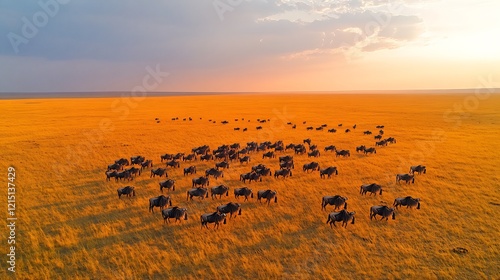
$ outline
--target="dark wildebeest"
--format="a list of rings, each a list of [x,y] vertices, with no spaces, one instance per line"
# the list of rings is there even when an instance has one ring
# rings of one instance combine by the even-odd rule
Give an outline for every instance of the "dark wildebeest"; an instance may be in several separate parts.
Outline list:
[[[131,174],[132,177],[132,175],[136,176],[141,174],[141,169],[137,168],[133,166],[126,170],[127,171]]]
[[[379,135],[383,135],[384,133],[384,131],[383,130],[379,130]]]
[[[228,157],[228,153],[226,152],[218,152],[220,153],[215,153],[214,156],[216,160],[222,160],[227,161]]]
[[[244,187],[242,188],[238,188],[234,189],[234,192],[235,198],[239,198],[239,196],[243,196],[245,197],[244,201],[247,201],[249,195],[252,199],[253,198],[253,194],[252,189],[249,189],[248,187]]]
[[[374,137],[375,140],[379,140],[383,137],[381,135],[377,135],[375,136]]]
[[[309,145],[311,145],[311,139],[309,138],[305,139],[303,141],[304,145],[306,143]]]
[[[164,160],[172,160],[174,155],[172,154],[164,154],[160,156],[161,160],[162,163],[163,161]]]
[[[305,171],[309,172],[309,170],[313,171],[318,170],[319,172],[320,168],[319,163],[317,162],[309,162],[311,163],[307,163],[303,165],[303,171]]]
[[[210,191],[211,191],[211,195],[212,199],[216,198],[216,194],[217,196],[218,194],[220,199],[224,193],[228,196],[229,187],[226,186],[222,184],[221,185],[214,187],[212,187]]]
[[[168,190],[173,189],[171,190],[175,191],[175,181],[171,179],[170,179],[163,181],[159,182],[160,190],[163,194],[163,188],[166,188]]]
[[[329,129],[328,132],[331,133],[335,133],[337,130],[333,128],[331,129]]]
[[[411,180],[411,183],[414,183],[414,174],[397,174],[396,177],[396,183],[398,183],[402,180],[406,182],[406,184],[410,183]]]
[[[382,196],[383,191],[382,187],[379,185],[375,183],[371,183],[373,184],[364,184],[360,186],[360,194],[364,195],[368,192],[370,192],[370,197],[373,193],[376,197],[378,191],[380,196],[381,194]]]
[[[222,205],[221,205],[217,207],[217,211],[220,213],[225,213],[225,214],[229,213],[230,215],[230,217],[231,219],[234,213],[238,212],[237,216],[238,215],[241,215],[241,205],[238,203],[229,202],[229,203]],[[236,213],[235,216],[236,218]]]
[[[338,172],[337,167],[331,166],[324,169],[320,170],[320,178],[324,178],[326,174],[329,177],[327,178],[331,178],[331,174],[332,176],[335,172],[335,175],[338,175]]]
[[[372,133],[373,132],[366,130],[368,131],[364,131],[363,134],[366,135],[371,135]]]
[[[416,166],[411,166],[410,169],[409,174],[414,174],[416,171],[418,174],[422,174],[422,173],[426,174],[426,166],[420,165]]]
[[[164,223],[169,222],[170,217],[171,218],[175,218],[175,222],[180,221],[181,217],[184,217],[184,221],[188,219],[187,210],[186,208],[179,208],[178,206],[174,206],[174,207],[162,210],[162,216],[164,219]]]
[[[149,168],[153,166],[153,164],[152,160],[147,160],[145,161],[140,164],[141,166],[141,170],[145,168]]]
[[[345,157],[350,157],[350,151],[348,150],[342,150],[338,151],[337,149],[336,153],[336,157],[342,156]]]
[[[115,160],[115,163],[122,165],[128,166],[130,164],[128,159],[124,158],[119,158],[121,159]]]
[[[131,164],[142,164],[140,163],[144,162],[145,158],[142,156],[135,156],[131,157]]]
[[[201,227],[205,226],[208,230],[208,223],[215,223],[214,228],[215,229],[219,227],[219,224],[222,220],[225,225],[226,223],[226,215],[225,213],[219,214],[218,212],[214,212],[212,213],[207,213],[200,216],[201,222]]]
[[[248,175],[243,177],[243,182],[244,184],[246,180],[248,180],[250,184],[252,180],[257,182],[258,181],[262,182],[262,178],[261,174],[257,173],[254,171],[246,174],[248,174]],[[241,177],[240,175],[240,179],[241,181]]]
[[[262,126],[258,126],[257,125],[256,130],[261,130],[262,128]]]
[[[220,123],[223,124],[225,124],[230,123],[228,121],[224,120]]]
[[[356,129],[357,125],[355,123],[353,126],[353,129]]]
[[[195,196],[200,198],[201,199],[208,198],[208,189],[204,187],[196,187],[198,188],[193,188],[188,190],[187,193],[187,200],[192,200]]]
[[[180,167],[180,163],[179,162],[175,160],[170,160],[172,161],[168,161],[166,164],[166,168],[167,167],[179,168]]]
[[[336,228],[335,222],[341,222],[342,220],[342,227],[347,227],[348,222],[352,220],[351,224],[355,224],[355,216],[354,218],[355,213],[354,211],[352,212],[348,212],[348,211],[344,209],[339,212],[331,212],[328,216],[328,218],[326,222],[327,224],[329,223],[332,229],[332,223]]]
[[[150,198],[149,203],[149,211],[153,213],[154,207],[159,207],[161,211],[168,203],[170,207],[171,205],[172,207],[172,202],[170,196],[167,196],[161,195],[157,197]]]
[[[215,157],[211,154],[207,154],[209,153],[202,155],[200,157],[200,161],[204,161],[204,160],[208,161],[209,160],[213,160],[214,158]]]
[[[186,154],[182,153],[178,153],[173,156],[173,160],[179,160]]]
[[[227,161],[223,161],[215,164],[216,169],[222,168],[229,169],[229,163]]]
[[[152,169],[151,172],[150,179],[151,177],[155,178],[153,177],[158,176],[161,178],[164,174],[168,179],[168,174],[166,173],[166,169],[164,168],[155,168],[157,169]]]
[[[279,169],[281,170],[276,170],[274,174],[274,177],[277,178],[280,176],[283,176],[281,177],[285,178],[289,176],[292,176],[292,173],[290,169]]]
[[[307,152],[306,148],[304,147],[306,146],[300,145],[299,145],[295,147],[295,154],[303,154]]]
[[[117,174],[117,172],[115,171],[105,171],[106,176],[106,180],[109,181],[110,181],[111,178],[116,178]]]
[[[207,177],[197,177],[192,179],[192,186],[195,187],[196,185],[200,185],[201,187],[208,186],[209,186],[209,178]]]
[[[196,158],[196,154],[192,153],[194,154],[189,154],[185,156],[182,157],[183,162],[184,161],[188,161],[195,160],[198,158]]]
[[[204,146],[197,147],[192,149],[192,152],[198,155],[202,155],[207,153],[211,150],[210,149],[208,145],[202,145]]]
[[[238,143],[234,143],[229,146],[231,148],[229,149],[233,149],[236,150],[240,148],[240,144]]]
[[[277,203],[278,200],[276,194],[277,196],[277,192],[269,189],[267,190],[259,190],[257,194],[257,199],[259,202],[263,202],[260,200],[263,198],[265,198],[268,205],[270,205],[270,201],[274,198],[274,202]]]
[[[283,162],[293,161],[293,156],[288,155],[286,156],[280,156],[279,159],[280,162],[285,161]]]
[[[349,198],[338,195],[334,195],[336,196],[324,196],[322,199],[322,210],[326,210],[326,206],[329,205],[333,205],[335,206],[334,210],[335,210],[343,206],[345,210],[346,208],[347,210],[347,202],[346,202],[348,199]]]
[[[326,151],[330,151],[332,152],[336,151],[336,147],[334,145],[330,145],[324,148],[325,153]]]
[[[317,127],[316,130],[318,131],[322,131],[323,129],[323,127],[319,126],[321,127]]]
[[[369,147],[371,148],[366,148],[364,151],[365,154],[371,153],[369,154],[375,153],[376,155],[376,149],[373,147]]]
[[[311,126],[310,126],[305,129],[307,130],[312,130],[315,128]]]
[[[320,151],[318,150],[314,150],[308,153],[308,157],[319,157],[320,155]]]
[[[262,169],[267,167],[263,164],[257,164],[259,165],[252,166],[252,171],[256,171],[258,169]]]
[[[276,152],[280,151],[278,152],[284,152],[284,147],[282,146],[278,146],[274,148],[274,151]]]
[[[281,169],[294,169],[294,165],[293,161],[290,161],[286,162],[280,162],[279,166],[280,166]]]
[[[384,140],[387,141],[387,142],[392,144],[396,143],[396,139],[392,137],[390,137]]]
[[[387,146],[387,141],[385,140],[381,140],[383,141],[379,141],[375,142],[375,145],[378,146]]]
[[[131,171],[126,170],[125,171],[117,172],[115,176],[115,181],[121,180],[122,179],[133,180],[133,178],[130,172]]]
[[[263,168],[259,168],[255,170],[256,173],[262,176],[272,176],[272,173],[270,168],[264,167]]]
[[[412,198],[411,196],[408,196],[404,197],[399,197],[394,200],[393,207],[394,205],[397,210],[398,206],[407,206],[407,208],[411,208],[417,206],[417,209],[420,209],[420,198]]]
[[[309,146],[309,150],[312,151],[317,150],[317,148],[318,146],[314,144],[313,144]]]
[[[357,153],[361,151],[362,152],[364,152],[366,148],[366,146],[364,145],[360,145],[362,146],[358,146],[357,145],[356,150]]]
[[[248,130],[248,128],[244,128],[243,131],[244,132]]]
[[[382,125],[377,125],[376,128],[378,128],[382,129],[386,126]]]
[[[345,132],[345,133],[349,133],[350,131],[350,129],[346,129]]]
[[[239,159],[239,154],[237,153],[233,153],[235,154],[229,155],[229,160],[232,162]]]
[[[196,166],[192,165],[194,166],[192,166],[185,168],[184,169],[184,176],[188,175],[189,174],[196,174],[197,170],[196,171]]]
[[[392,215],[392,219],[395,220],[395,208],[388,208],[390,207],[383,205],[385,206],[372,206],[370,209],[370,220],[375,217],[376,220],[376,217],[374,216],[378,215],[382,216],[381,220],[386,219],[386,222],[390,216]]]
[[[114,170],[119,171],[123,170],[123,165],[118,163],[116,163],[108,165],[107,170],[107,171]]]
[[[263,159],[267,157],[268,158],[275,158],[274,152],[270,151],[271,152],[264,153],[262,159],[263,157]]]
[[[121,195],[125,195],[130,198],[131,196],[135,196],[135,187],[127,186],[126,187],[117,189],[118,197],[120,200]]]
[[[213,176],[216,179],[218,179],[218,177],[224,177],[224,175],[223,171],[219,170],[218,170],[215,168],[210,168],[205,171],[205,175],[208,179],[209,176]]]
[[[248,163],[250,162],[250,158],[249,156],[245,156],[241,158],[239,158],[240,163]]]

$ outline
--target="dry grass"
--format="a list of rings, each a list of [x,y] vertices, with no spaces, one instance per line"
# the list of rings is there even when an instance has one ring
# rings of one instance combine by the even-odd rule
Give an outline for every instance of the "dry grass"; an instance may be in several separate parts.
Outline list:
[[[434,279],[495,279],[500,275],[499,219],[500,201],[499,185],[500,97],[495,95],[482,102],[456,126],[442,115],[456,103],[463,103],[465,95],[221,95],[216,96],[156,97],[130,103],[128,116],[116,108],[116,98],[76,99],[5,100],[0,102],[3,116],[0,120],[2,171],[12,164],[17,169],[18,237],[17,275],[19,279],[50,279],[74,277],[84,279],[148,279],[163,278],[186,279],[327,279],[331,278]],[[268,207],[253,200],[243,203],[243,215],[231,220],[217,231],[200,229],[199,214],[213,211],[218,204],[236,200],[231,196],[219,200],[185,201],[192,176],[183,177],[181,169],[168,170],[169,177],[176,180],[177,189],[170,193],[175,204],[189,208],[189,220],[178,224],[163,225],[160,213],[148,214],[148,198],[159,195],[158,178],[150,179],[147,172],[129,184],[136,186],[137,196],[131,200],[117,198],[116,189],[129,183],[105,182],[104,168],[116,159],[140,154],[153,161],[155,167],[163,166],[158,157],[164,153],[189,152],[193,147],[208,144],[213,149],[223,144],[284,140],[285,144],[299,142],[308,137],[322,150],[317,160],[322,167],[333,165],[339,167],[339,175],[329,179],[320,179],[318,172],[306,174],[299,167],[311,160],[304,156],[295,156],[296,168],[292,177],[285,180],[266,177],[263,182],[247,184],[255,190],[271,188],[278,191],[279,202]],[[335,194],[347,195],[350,210],[356,211],[356,224],[332,229],[324,223],[332,206],[321,212],[321,196]],[[369,221],[369,207],[385,201],[390,205],[395,197],[410,195],[422,198],[422,209],[400,209],[395,221]],[[248,171],[252,165],[263,163],[276,170],[278,159],[263,159],[260,152],[252,155],[251,165],[233,163],[223,179],[211,180],[211,186],[225,182],[232,189],[245,185],[237,179],[239,174]],[[375,126],[385,124],[385,137],[394,136],[398,143],[377,149],[377,155],[356,155],[355,147],[362,144],[374,146],[373,136],[362,135],[364,130],[378,131]],[[409,165],[424,164],[429,168],[427,174],[417,176],[415,185],[395,184],[394,174],[408,172]],[[384,188],[383,196],[361,197],[359,185],[378,181]],[[329,144],[351,151],[352,157],[344,159],[322,151]],[[334,134],[323,131],[306,131],[305,126],[318,126],[324,123],[336,128],[339,122],[345,125]],[[101,133],[98,126],[105,117],[114,129]],[[255,130],[257,118],[268,118],[261,131]],[[451,252],[454,247],[466,247],[470,253],[461,255]],[[201,172],[215,163],[195,161]],[[170,121],[175,117],[192,117],[193,121]],[[356,123],[358,128],[349,134],[342,131]],[[248,132],[232,131],[236,126],[249,128]],[[289,121],[298,124],[295,131],[285,124]],[[0,278],[5,278],[8,272],[3,268]],[[219,124],[224,118],[231,123],[225,125]],[[192,164],[181,162],[181,168]]]

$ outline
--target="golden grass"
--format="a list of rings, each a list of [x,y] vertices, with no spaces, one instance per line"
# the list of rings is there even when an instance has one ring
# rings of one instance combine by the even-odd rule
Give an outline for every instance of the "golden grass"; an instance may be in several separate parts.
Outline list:
[[[461,117],[459,126],[449,120],[456,114],[443,116],[445,112],[464,102],[466,95],[216,95],[212,96],[152,97],[126,104],[116,98],[4,100],[0,104],[3,116],[0,120],[2,171],[11,165],[16,167],[18,216],[16,276],[20,279],[65,279],[73,277],[84,279],[227,279],[355,279],[496,279],[500,274],[499,211],[500,207],[499,179],[500,97],[495,95],[480,101],[478,108]],[[256,202],[255,198],[243,203],[243,215],[231,220],[217,231],[200,229],[199,215],[213,211],[217,205],[235,200],[232,195],[219,200],[185,201],[192,176],[182,176],[182,169],[168,170],[169,177],[175,179],[177,187],[171,194],[175,205],[188,207],[190,220],[164,226],[159,210],[148,214],[148,198],[159,195],[158,178],[150,179],[148,171],[130,183],[105,182],[104,168],[118,158],[140,155],[153,160],[155,168],[161,166],[159,155],[165,153],[188,152],[194,147],[207,144],[213,149],[223,144],[284,140],[285,144],[301,142],[309,137],[321,150],[321,157],[316,159],[322,167],[333,165],[339,167],[339,175],[329,179],[320,179],[318,172],[307,174],[301,171],[301,165],[314,159],[295,155],[296,166],[292,177],[285,180],[266,177],[262,183],[244,184],[238,180],[239,174],[248,171],[251,165],[263,163],[276,170],[277,159],[262,159],[262,152],[253,154],[250,166],[233,163],[223,179],[211,180],[211,186],[225,182],[232,189],[246,185],[256,190],[270,188],[278,190],[279,202],[268,206]],[[356,224],[332,229],[324,223],[332,206],[321,212],[321,196],[335,194],[347,195],[350,211],[356,211]],[[421,210],[400,209],[395,221],[369,221],[369,207],[407,195],[422,198]],[[363,130],[379,131],[374,126],[385,124],[385,137],[394,136],[398,143],[377,149],[377,154],[366,156],[355,153],[355,147],[362,144],[374,146],[373,136],[362,135]],[[417,176],[415,185],[395,184],[395,173],[407,173],[409,165],[426,164],[428,173]],[[378,181],[385,188],[382,196],[360,196],[359,185]],[[137,196],[131,200],[117,198],[116,189],[128,184],[136,186]],[[351,151],[351,158],[338,158],[322,149],[331,144]],[[339,129],[336,134],[305,130],[306,126],[318,126],[324,123]],[[193,164],[202,172],[215,163],[197,162],[181,164],[181,168]],[[268,118],[261,131],[256,131],[256,118]],[[451,251],[456,247],[466,247],[470,252],[461,256]],[[100,131],[102,120],[114,130]],[[349,134],[342,131],[356,123],[358,127]],[[232,131],[236,126],[249,128],[248,132]],[[285,124],[289,121],[298,124],[295,131]],[[0,279],[10,274],[3,268]],[[186,117],[192,117],[194,121],[181,121]],[[6,188],[2,188],[2,197],[6,197]],[[130,109],[126,116],[122,108]],[[219,124],[228,119],[229,125]]]

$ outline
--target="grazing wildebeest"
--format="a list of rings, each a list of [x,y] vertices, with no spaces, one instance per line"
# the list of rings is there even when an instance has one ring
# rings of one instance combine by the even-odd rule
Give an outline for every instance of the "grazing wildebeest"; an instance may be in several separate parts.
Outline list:
[[[195,187],[196,185],[200,185],[201,187],[208,186],[209,186],[209,178],[207,177],[197,177],[192,179],[192,186]]]
[[[306,146],[300,145],[299,145],[295,147],[295,154],[303,154],[307,152],[306,148],[304,147]]]
[[[323,127],[319,126],[321,127],[317,127],[316,130],[318,131],[322,131],[323,129]]]
[[[348,150],[342,150],[338,151],[337,149],[336,153],[336,157],[342,156],[345,157],[350,157],[350,151]]]
[[[238,188],[234,189],[234,192],[235,198],[239,198],[239,196],[243,196],[245,197],[244,201],[247,201],[249,195],[252,199],[253,198],[253,194],[252,189],[249,189],[248,187],[244,187],[242,188]]]
[[[205,171],[205,175],[208,179],[209,176],[213,176],[216,179],[218,179],[218,177],[224,177],[224,175],[223,171],[218,170],[215,168],[210,168]]]
[[[154,207],[159,207],[161,211],[168,203],[170,207],[171,205],[172,207],[172,202],[170,196],[167,196],[161,195],[157,197],[150,198],[149,203],[149,211],[153,213],[154,211]]]
[[[209,160],[213,160],[214,158],[215,157],[211,154],[207,154],[209,153],[202,155],[200,157],[200,161],[204,161],[204,160],[208,161]]]
[[[382,129],[386,126],[382,125],[377,125],[376,128],[378,128]]]
[[[331,133],[335,133],[337,130],[333,128],[331,129],[329,129],[328,132]]]
[[[166,167],[180,168],[178,167],[180,167],[180,163],[174,159],[175,160],[173,160],[166,162]]]
[[[356,129],[357,125],[355,123],[353,126],[353,129]]]
[[[338,127],[342,127],[342,124],[338,124]]]
[[[117,172],[115,171],[105,171],[106,176],[106,180],[109,181],[110,181],[111,178],[116,178],[117,174]]]
[[[140,163],[144,162],[145,158],[142,156],[135,156],[131,157],[131,164],[142,164]]]
[[[345,210],[346,208],[347,210],[347,202],[346,202],[348,199],[349,198],[338,195],[334,195],[336,196],[324,196],[322,199],[322,210],[326,210],[326,206],[329,205],[333,205],[335,206],[334,210],[335,210],[343,206]]]
[[[407,208],[411,208],[417,206],[417,209],[420,209],[420,198],[414,198],[410,196],[405,196],[407,197],[399,197],[394,200],[393,207],[394,205],[397,210],[398,206],[407,206]]]
[[[366,148],[364,151],[365,154],[371,153],[369,154],[375,153],[376,155],[376,149],[373,147],[369,147],[371,148]]]
[[[117,172],[115,176],[115,181],[121,180],[124,179],[124,180],[126,179],[130,181],[131,180],[133,180],[133,178],[131,174],[128,170],[124,170],[126,171]]]
[[[282,162],[281,161],[279,165],[281,169],[294,169],[294,165],[293,160],[292,161]]]
[[[220,199],[224,193],[228,196],[229,187],[226,186],[222,184],[221,185],[214,187],[212,187],[210,191],[211,191],[211,195],[212,199],[216,198],[216,194],[217,196],[218,194]]]
[[[320,154],[319,150],[314,150],[308,153],[308,157],[319,157],[320,155]]]
[[[374,136],[374,139],[379,140],[383,137],[380,135],[376,135],[378,136]]]
[[[191,149],[193,150],[191,151],[197,155],[202,155],[207,153],[211,150],[210,149],[208,145],[204,145],[202,146]]]
[[[225,124],[230,123],[228,121],[224,120],[220,123]]]
[[[122,165],[128,166],[130,164],[128,160],[129,159],[123,158],[119,158],[121,159],[115,160],[115,163]]]
[[[123,170],[123,165],[122,165],[118,163],[116,163],[108,165],[107,170],[107,171],[114,170],[119,171]]]
[[[257,130],[261,130],[262,128],[262,126],[257,126],[256,128]]]
[[[350,129],[346,129],[345,132],[345,133],[349,133],[350,131]]]
[[[229,155],[229,159],[232,163],[234,160],[238,160],[239,158],[239,154],[237,153],[233,153],[235,154]]]
[[[221,161],[223,162],[216,163],[215,166],[216,169],[222,168],[229,169],[229,163],[226,161]]]
[[[311,139],[309,138],[305,139],[303,141],[304,145],[306,143],[309,145],[311,145]]]
[[[375,144],[377,146],[387,146],[387,142],[386,140],[382,140],[380,141],[376,141]]]
[[[267,190],[259,190],[257,194],[257,200],[262,203],[261,199],[264,198],[266,199],[267,205],[270,205],[270,201],[274,198],[274,202],[277,203],[278,200],[276,194],[277,196],[277,192],[269,189]]]
[[[151,177],[155,178],[153,177],[158,176],[161,178],[164,174],[168,179],[168,175],[165,168],[155,168],[157,169],[152,169],[151,172],[150,179]]]
[[[312,130],[315,128],[311,126],[310,126],[305,129],[307,130]]]
[[[365,184],[361,185],[360,190],[360,194],[364,195],[368,192],[370,192],[370,197],[373,193],[376,197],[378,191],[380,196],[381,194],[382,196],[383,191],[382,187],[379,185],[375,183],[370,183],[372,184]]]
[[[256,173],[262,176],[272,176],[272,173],[270,168],[265,167],[263,168],[259,168],[255,170]]]
[[[132,177],[132,175],[136,176],[141,174],[141,169],[137,168],[133,166],[126,170],[127,171],[129,172]]]
[[[292,127],[292,129],[296,129],[296,125],[295,123]]]
[[[335,175],[338,175],[338,172],[337,167],[331,166],[320,170],[320,178],[324,178],[326,174],[329,177],[327,178],[331,178],[331,174],[332,176],[335,172]]]
[[[173,160],[179,160],[186,154],[182,153],[178,153],[173,156]]]
[[[344,209],[339,212],[331,212],[328,216],[328,218],[326,222],[327,224],[329,223],[332,229],[332,223],[336,228],[335,222],[341,222],[342,220],[342,226],[340,227],[344,227],[346,228],[349,221],[351,221],[351,225],[355,223],[355,216],[354,218],[355,213],[354,211],[352,212],[348,212],[348,211]]]
[[[267,157],[268,158],[275,158],[274,152],[270,151],[271,152],[264,153],[262,159],[263,157],[263,159]]]
[[[173,207],[162,210],[162,216],[164,219],[164,223],[169,222],[170,218],[175,218],[175,222],[180,221],[183,216],[185,221],[186,220],[188,219],[187,210],[186,208],[181,208],[177,206],[175,206]]]
[[[387,142],[392,144],[396,143],[396,139],[392,137],[390,137],[384,140],[387,141]]]
[[[281,170],[276,170],[274,174],[274,177],[277,178],[280,176],[283,176],[281,177],[285,178],[289,176],[292,176],[292,173],[290,169],[279,169]]]
[[[309,150],[312,151],[317,150],[317,145],[313,145],[315,144],[309,146]]]
[[[276,152],[280,151],[278,152],[284,152],[284,147],[282,146],[276,146],[274,149],[275,153]]]
[[[153,164],[152,160],[147,160],[145,161],[140,164],[141,166],[141,170],[145,168],[149,168],[153,166]]]
[[[159,182],[160,190],[163,194],[163,188],[166,188],[168,190],[173,189],[171,190],[175,191],[175,181],[171,179],[170,179],[163,181]]]
[[[228,157],[228,153],[226,152],[220,152],[218,153],[214,153],[214,156],[216,160],[222,160],[227,161]]]
[[[332,152],[336,151],[336,147],[334,145],[330,145],[324,148],[325,153],[326,151],[330,151]]]
[[[243,131],[244,132],[248,130],[248,128],[244,128]]]
[[[240,148],[240,144],[238,143],[234,143],[230,145],[230,149],[235,149],[236,150]]]
[[[229,213],[230,215],[230,217],[231,219],[234,213],[238,212],[237,216],[238,215],[241,215],[241,205],[238,203],[229,202],[229,203],[222,205],[221,205],[217,207],[217,211],[220,213],[225,213],[225,214]],[[236,213],[235,216],[236,218]]]
[[[372,133],[373,132],[366,130],[368,131],[364,131],[363,134],[366,135],[371,135]]]
[[[241,158],[239,158],[240,163],[248,163],[250,162],[250,158],[249,156],[245,156]]]
[[[376,220],[376,217],[374,216],[378,215],[382,216],[381,220],[386,219],[386,222],[390,216],[392,215],[392,219],[395,220],[395,208],[388,208],[390,207],[383,205],[385,206],[372,206],[370,209],[370,220],[375,217]]]
[[[257,164],[259,165],[252,166],[252,171],[256,171],[256,170],[265,168],[267,167],[263,164]]]
[[[235,127],[234,129],[233,127],[233,130],[238,131],[241,129],[239,127]]]
[[[414,183],[414,174],[397,174],[396,177],[396,183],[398,183],[402,180],[406,182],[406,184],[410,183],[411,180],[411,183]]]
[[[240,175],[240,181],[243,181],[243,183],[247,182],[245,181],[248,180],[250,184],[252,180],[257,181],[257,180],[262,181],[262,179],[261,175],[257,173],[255,171],[251,171],[253,172],[245,173]]]
[[[219,224],[222,220],[225,225],[226,223],[226,215],[225,213],[219,214],[218,212],[214,212],[212,213],[207,213],[200,216],[201,222],[201,227],[205,226],[208,230],[208,223],[215,223],[214,228],[215,229],[219,227]]]
[[[135,187],[127,186],[126,187],[117,189],[118,197],[120,200],[121,195],[125,195],[130,198],[132,197],[130,196],[135,196]]]
[[[383,130],[379,130],[379,135],[383,135],[384,133],[384,131]]]
[[[164,160],[172,160],[174,155],[172,154],[164,154],[160,156],[161,160],[162,163],[163,161]]]
[[[319,172],[320,168],[319,163],[317,162],[309,162],[311,163],[307,163],[303,165],[303,171],[305,171],[309,172],[309,170],[313,171],[318,170]]]
[[[190,174],[196,174],[197,170],[196,171],[196,166],[192,165],[194,166],[192,166],[185,168],[184,169],[184,176]]]
[[[293,156],[288,155],[286,156],[280,156],[279,159],[280,162],[284,162],[293,161]]]
[[[188,190],[187,193],[187,200],[192,200],[195,196],[200,198],[201,199],[208,198],[208,189],[204,187],[196,187],[198,188],[193,188]]]
[[[285,147],[285,151],[291,149],[295,149],[296,145],[292,143],[290,144]]]
[[[198,158],[196,158],[196,154],[192,153],[194,154],[189,154],[185,156],[182,157],[183,162],[184,161],[188,161],[195,160]]]
[[[416,165],[418,166],[411,166],[410,169],[409,174],[414,174],[416,171],[418,174],[422,174],[422,173],[426,174],[426,166],[420,165]]]
[[[357,153],[361,151],[362,152],[364,152],[366,148],[366,146],[364,145],[360,145],[362,146],[358,146],[357,145],[356,150]]]

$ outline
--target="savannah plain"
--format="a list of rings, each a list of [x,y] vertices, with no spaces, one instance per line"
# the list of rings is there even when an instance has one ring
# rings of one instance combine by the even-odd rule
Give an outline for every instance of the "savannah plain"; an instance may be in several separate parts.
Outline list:
[[[148,97],[143,100],[112,98],[32,99],[0,100],[1,169],[6,179],[8,166],[16,167],[17,240],[15,277],[21,279],[377,279],[500,279],[500,172],[500,96],[495,94],[479,99],[474,94],[462,95],[409,94],[405,95],[298,95],[248,95],[173,96]],[[251,166],[262,163],[274,170],[278,169],[278,159],[262,159],[262,152],[252,153],[250,164],[231,163],[223,178],[210,179],[210,187],[224,183],[230,187],[229,196],[216,199],[186,201],[186,191],[191,188],[192,175],[183,176],[182,168],[195,164],[200,177],[215,161],[181,162],[181,168],[167,170],[169,178],[176,180],[176,189],[168,193],[176,206],[187,207],[189,219],[165,225],[157,207],[154,214],[148,212],[149,198],[160,195],[159,182],[166,178],[151,178],[149,169],[132,181],[106,182],[105,172],[107,165],[120,158],[140,155],[153,160],[154,168],[166,166],[160,162],[160,154],[181,152],[190,153],[192,148],[206,144],[213,150],[224,144],[283,140],[284,144],[301,143],[307,137],[322,151],[319,159],[295,154],[293,176],[285,179],[265,176],[262,182],[242,183],[239,174],[250,171]],[[277,189],[278,202],[268,206],[253,199],[242,203],[242,215],[230,219],[217,230],[200,228],[200,214],[214,212],[217,205],[236,200],[232,190],[246,185],[254,190]],[[348,197],[349,211],[356,211],[355,224],[331,228],[325,222],[333,206],[321,211],[321,197],[336,194]],[[395,220],[369,220],[369,208],[373,205],[391,205],[395,198],[408,195],[421,198],[421,209],[398,209]],[[354,152],[358,145],[375,146],[376,125],[385,125],[383,138],[394,137],[398,143],[377,148],[377,154],[369,155]],[[317,160],[322,168],[332,165],[338,167],[339,175],[321,180],[318,172],[306,173],[302,171],[302,164]],[[415,184],[395,183],[395,174],[408,172],[410,165],[426,165],[427,174],[416,175]],[[381,196],[360,196],[359,185],[374,182],[381,184],[384,191]],[[6,269],[8,232],[5,227],[2,231],[2,269],[0,279],[14,276]],[[328,145],[350,150],[351,158],[341,158],[323,150]],[[136,196],[131,199],[117,197],[117,189],[127,185],[135,186]],[[7,180],[1,179],[5,186],[0,190],[3,208],[1,217],[6,221]],[[306,129],[307,125],[317,127],[323,124],[338,129],[336,133]],[[468,249],[468,254],[459,254],[452,250],[459,247]],[[247,132],[233,131],[233,127],[248,128]],[[271,120],[260,125],[258,118]],[[364,130],[372,131],[373,135],[363,135]],[[294,130],[287,122],[297,124]],[[281,155],[294,154],[289,150]]]

